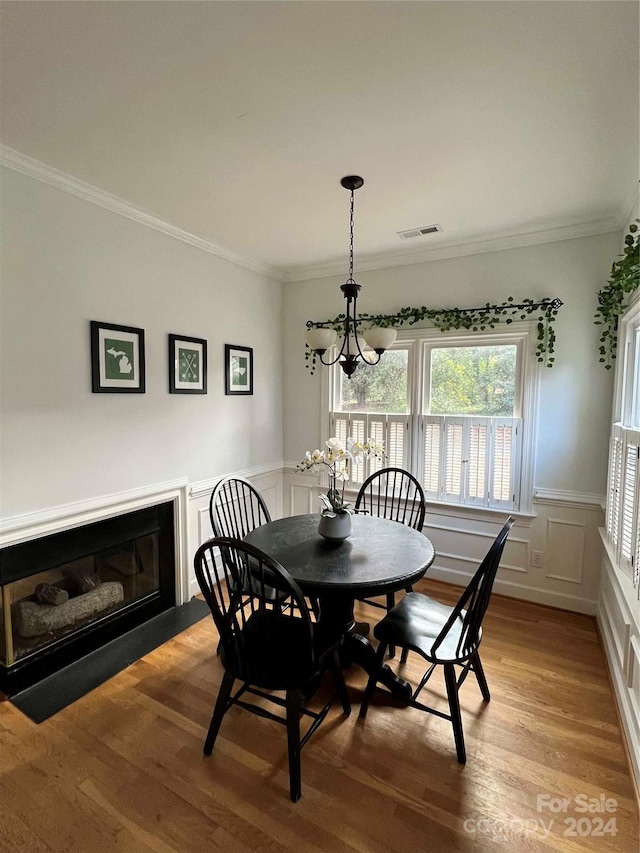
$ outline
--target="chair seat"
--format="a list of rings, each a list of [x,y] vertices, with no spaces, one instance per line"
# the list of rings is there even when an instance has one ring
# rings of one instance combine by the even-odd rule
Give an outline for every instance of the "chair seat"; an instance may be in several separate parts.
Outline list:
[[[311,639],[309,633],[309,626],[302,619],[272,610],[254,613],[248,620],[245,627],[235,638],[233,648],[220,647],[222,665],[238,679],[273,690],[283,690],[304,685],[318,673],[323,655],[334,648],[337,641],[327,638],[316,623],[311,625]]]
[[[374,628],[374,634],[376,638],[389,644],[407,648],[417,652],[430,662],[440,664],[464,661],[474,653],[471,649],[466,657],[458,646],[463,628],[466,611],[462,610],[442,642],[434,652],[432,646],[455,609],[422,594],[413,592],[405,595]]]

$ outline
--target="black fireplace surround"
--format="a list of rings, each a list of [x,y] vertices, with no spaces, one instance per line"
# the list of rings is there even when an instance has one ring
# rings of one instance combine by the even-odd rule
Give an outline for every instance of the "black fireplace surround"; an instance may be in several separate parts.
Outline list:
[[[175,553],[173,503],[167,502],[0,549],[0,691],[10,697],[139,626],[175,605]],[[52,598],[66,600],[61,606],[47,602],[46,593]]]

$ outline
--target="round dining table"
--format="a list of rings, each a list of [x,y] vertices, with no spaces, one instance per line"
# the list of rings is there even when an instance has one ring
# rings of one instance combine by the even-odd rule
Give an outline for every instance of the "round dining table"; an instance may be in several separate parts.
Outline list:
[[[342,636],[341,653],[344,665],[357,664],[370,674],[375,666],[375,651],[365,635],[367,628],[354,620],[354,603],[356,598],[366,598],[404,589],[419,580],[433,562],[435,554],[432,544],[421,532],[398,522],[363,514],[357,514],[352,517],[353,532],[347,539],[337,542],[324,539],[318,532],[319,515],[301,515],[278,519],[256,528],[245,537],[245,541],[258,548],[276,560],[286,569],[306,595],[317,599],[319,606],[318,620],[329,633]],[[385,665],[380,680],[399,698],[409,698],[412,689],[407,682],[399,678]]]

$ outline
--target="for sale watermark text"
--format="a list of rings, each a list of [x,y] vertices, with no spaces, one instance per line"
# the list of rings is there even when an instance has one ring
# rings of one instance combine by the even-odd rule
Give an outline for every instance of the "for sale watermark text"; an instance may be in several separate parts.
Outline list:
[[[555,835],[559,834],[563,837],[594,837],[615,836],[617,832],[616,818],[612,816],[617,810],[618,804],[616,799],[601,794],[596,797],[585,794],[578,794],[572,797],[555,796],[549,793],[539,793],[536,798],[536,809],[540,816],[526,820],[515,818],[510,819],[486,817],[465,820],[463,826],[466,833],[488,836],[495,842],[506,842],[513,841],[522,836],[547,838],[555,826]]]

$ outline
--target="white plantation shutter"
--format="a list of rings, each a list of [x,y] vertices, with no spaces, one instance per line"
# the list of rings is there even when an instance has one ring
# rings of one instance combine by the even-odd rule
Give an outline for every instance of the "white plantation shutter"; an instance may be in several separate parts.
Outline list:
[[[424,437],[423,448],[424,459],[423,478],[423,485],[426,497],[436,501],[439,497],[441,437],[442,433],[442,418],[428,416],[424,418],[423,427]]]
[[[387,431],[385,445],[388,456],[381,467],[391,467],[408,468],[408,447],[407,443],[408,425],[408,417],[399,415],[389,415],[387,418]]]
[[[428,415],[422,418],[423,444],[422,479],[426,497],[435,500],[481,506],[514,509],[519,488],[519,465],[521,421],[517,418],[459,417]]]
[[[632,574],[635,568],[634,564],[636,555],[640,507],[639,493],[640,489],[640,432],[632,430],[624,430],[624,447],[621,488],[620,493],[619,547],[621,564]]]
[[[606,529],[609,542],[615,551],[616,567],[628,574],[636,588],[640,583],[640,290],[624,315],[619,318],[618,331],[618,366],[616,370],[616,390],[614,408],[614,422],[611,429],[607,492]]]
[[[344,414],[333,414],[333,434],[344,446],[349,433],[349,422],[348,415]]]
[[[358,442],[363,442],[368,438],[367,429],[367,415],[351,414],[350,418],[348,435]],[[352,484],[361,484],[366,478],[366,462],[363,458],[356,463],[352,463],[350,467],[350,479]]]
[[[387,439],[386,430],[386,420],[384,415],[382,416],[369,415],[369,419],[367,437],[374,441],[376,445],[384,446],[387,454],[387,458],[369,458],[368,463],[368,475],[392,464],[389,460],[389,453],[395,453],[395,449]]]
[[[494,507],[515,508],[515,500],[519,490],[517,460],[520,456],[520,446],[521,424],[520,419],[510,418],[493,418],[491,426],[491,443],[489,493],[489,504]]]
[[[488,475],[489,471],[487,453],[488,449],[490,424],[488,419],[473,419],[469,426],[469,446],[467,456],[467,493],[470,503],[483,505],[487,504],[489,491],[488,484]]]
[[[336,413],[332,415],[333,432],[340,441],[346,443],[347,437],[352,437],[357,441],[363,442],[369,439],[373,440],[376,444],[384,446],[386,455],[381,458],[366,458],[351,466],[351,483],[356,486],[362,483],[372,473],[386,467],[409,468],[407,435],[408,431],[408,416],[402,415],[352,413]]]
[[[612,543],[617,546],[619,535],[619,530],[621,487],[622,475],[623,441],[622,428],[616,425],[613,429],[610,451],[607,520],[607,533]]]
[[[464,421],[444,417],[444,444],[442,449],[444,476],[444,489],[443,500],[451,502],[461,502],[463,498],[463,475],[462,471],[464,446]]]

